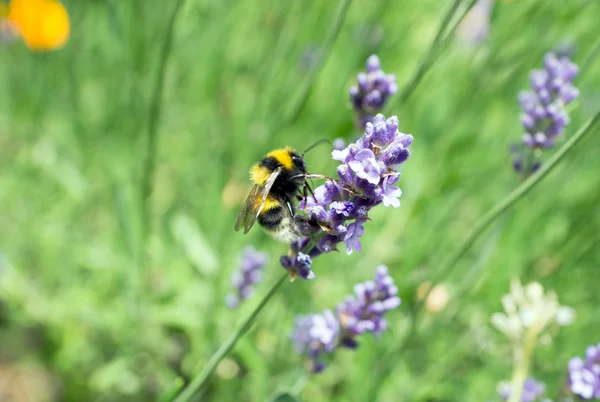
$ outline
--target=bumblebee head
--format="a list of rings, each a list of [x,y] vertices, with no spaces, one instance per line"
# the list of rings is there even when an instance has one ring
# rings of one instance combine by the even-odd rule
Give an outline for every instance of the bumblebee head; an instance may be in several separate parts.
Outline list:
[[[303,156],[298,154],[292,150],[290,150],[290,156],[292,160],[293,169],[295,174],[302,173],[306,173],[306,169]]]
[[[277,167],[282,167],[287,172],[292,175],[306,172],[303,156],[298,154],[293,148],[283,148],[281,149],[277,149],[268,153],[262,163],[273,171]]]

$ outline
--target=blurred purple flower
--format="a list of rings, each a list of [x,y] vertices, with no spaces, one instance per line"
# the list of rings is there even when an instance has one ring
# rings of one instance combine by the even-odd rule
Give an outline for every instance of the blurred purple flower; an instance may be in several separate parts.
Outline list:
[[[255,285],[262,280],[262,270],[268,261],[268,257],[266,253],[259,252],[251,246],[246,246],[241,254],[239,269],[234,272],[231,279],[232,284],[235,288],[235,293],[227,295],[225,302],[228,307],[235,308],[242,302],[250,297],[254,290]]]
[[[579,357],[573,357],[570,361],[568,367],[568,386],[572,393],[585,400],[600,399],[600,344],[589,346],[586,351],[585,361]]]
[[[357,75],[357,85],[351,87],[349,91],[351,100],[355,113],[356,124],[359,129],[364,128],[366,123],[372,121],[374,115],[382,110],[390,96],[394,94],[398,91],[395,74],[386,74],[381,68],[381,64],[379,59],[376,55],[372,55],[367,59],[366,66],[366,72],[362,72]]]
[[[520,92],[519,101],[523,110],[520,119],[525,132],[522,138],[523,149],[517,153],[512,150],[513,166],[517,172],[527,175],[531,174],[540,166],[539,153],[531,150],[545,149],[553,147],[557,139],[564,135],[564,129],[570,122],[569,116],[565,106],[575,100],[579,95],[579,91],[572,83],[578,72],[578,67],[565,56],[557,57],[554,53],[550,52],[544,56],[544,69],[531,71],[530,76],[531,90]]]
[[[326,310],[321,314],[314,314],[298,317],[295,321],[295,327],[291,337],[294,344],[296,352],[308,356],[310,360],[312,372],[317,373],[323,370],[326,365],[319,359],[322,354],[332,352],[336,347],[340,324],[338,320],[330,310]]]
[[[541,400],[546,388],[544,384],[535,380],[534,378],[528,377],[523,384],[523,388],[520,401],[523,402],[533,402]],[[505,382],[501,382],[498,386],[497,391],[502,400],[508,401],[512,393],[511,383],[507,381]]]
[[[387,266],[382,265],[377,268],[374,281],[369,281],[355,285],[354,290],[355,295],[347,297],[346,300],[337,307],[337,311],[343,330],[341,336],[341,345],[349,347],[357,347],[356,337],[366,332],[372,332],[375,334],[379,334],[387,328],[387,322],[383,317],[384,313],[394,309],[400,305],[401,301],[397,294],[399,289],[395,286],[393,278],[389,275]]]
[[[335,314],[326,309],[322,314],[315,314],[297,317],[291,337],[297,353],[308,356],[311,367],[311,371],[315,373],[322,371],[326,365],[322,360],[323,355],[333,352],[337,347],[358,348],[357,338],[361,335],[368,332],[378,335],[387,328],[387,321],[382,317],[385,313],[398,307],[402,301],[397,297],[398,289],[389,275],[387,267],[382,265],[377,268],[374,281],[369,281],[355,285],[353,296],[348,296],[337,308]]]

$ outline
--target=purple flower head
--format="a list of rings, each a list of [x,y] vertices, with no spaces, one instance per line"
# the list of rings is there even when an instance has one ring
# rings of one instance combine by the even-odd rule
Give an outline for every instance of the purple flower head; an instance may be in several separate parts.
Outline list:
[[[374,281],[369,281],[355,285],[354,290],[354,296],[350,296],[336,308],[342,327],[342,344],[349,346],[357,346],[356,337],[366,332],[371,332],[378,334],[387,328],[387,323],[383,316],[386,312],[396,308],[400,305],[401,301],[399,297],[397,297],[398,289],[395,285],[393,279],[389,276],[387,266],[378,266]]]
[[[562,134],[565,126],[569,123],[568,114],[563,107],[577,98],[579,93],[572,83],[578,72],[578,67],[565,56],[558,58],[554,53],[547,53],[544,58],[544,69],[531,71],[530,78],[532,90],[523,92],[518,96],[524,113],[521,117],[521,121],[526,132],[529,136],[524,139],[524,144],[529,147],[534,148],[548,147],[553,145],[554,139]],[[552,126],[553,130],[547,130]],[[545,141],[541,135],[545,135]],[[540,137],[536,140],[535,136]]]
[[[324,354],[332,352],[336,347],[339,330],[339,323],[337,319],[330,310],[326,310],[321,314],[314,314],[298,317],[295,321],[295,327],[292,333],[291,338],[294,344],[296,353],[305,355],[309,357],[311,365],[311,371],[316,374],[325,368],[325,364],[319,358]]]
[[[335,313],[327,309],[321,314],[315,314],[297,317],[291,337],[297,353],[307,356],[313,373],[321,372],[325,366],[321,356],[331,353],[338,347],[357,348],[358,344],[357,338],[368,331],[378,335],[387,328],[387,322],[382,318],[384,314],[400,305],[400,300],[396,295],[398,290],[388,272],[388,268],[383,265],[377,268],[374,281],[369,281],[355,285],[354,289],[355,295],[347,297],[345,301],[338,306]]]
[[[398,119],[394,116],[386,120],[383,115],[376,115],[374,123],[366,123],[365,134],[354,143],[349,145],[345,150],[332,152],[333,158],[343,163],[337,168],[341,186],[350,194],[359,195],[364,198],[371,199],[375,203],[383,202],[383,197],[386,193],[388,183],[393,185],[387,177],[392,176],[397,177],[396,168],[409,158],[410,153],[408,148],[412,142],[412,136],[398,132]]]
[[[231,308],[235,308],[243,301],[250,297],[254,290],[255,285],[261,281],[262,277],[262,270],[268,261],[268,257],[266,253],[259,252],[251,246],[246,246],[241,254],[239,269],[234,272],[231,279],[232,284],[236,291],[226,296],[226,305]]]
[[[523,388],[520,401],[523,402],[533,402],[540,401],[544,393],[546,388],[544,384],[535,380],[534,378],[528,377],[523,384]],[[511,382],[501,382],[498,386],[497,391],[502,400],[508,401],[512,393]]]
[[[593,345],[587,348],[585,360],[579,357],[573,357],[570,361],[568,367],[568,387],[573,394],[584,400],[591,400],[600,399],[600,343],[597,345]]]
[[[355,113],[357,126],[362,129],[367,122],[373,121],[373,116],[379,112],[385,105],[391,95],[395,94],[398,90],[395,74],[385,74],[381,67],[380,59],[375,55],[371,55],[367,60],[366,65],[366,73],[361,72],[357,76],[357,85],[351,87],[349,92],[351,100]]]
[[[304,246],[292,248],[291,253],[281,259],[282,265],[292,273],[303,278],[313,278],[308,264],[305,269],[297,260],[300,251],[313,258],[321,254],[337,250],[337,243],[345,242],[347,255],[355,251],[360,252],[362,247],[360,240],[364,233],[364,224],[368,219],[369,210],[378,205],[398,207],[400,203],[401,190],[396,184],[401,176],[398,170],[410,155],[409,148],[413,140],[413,136],[398,132],[398,119],[394,116],[388,119],[380,114],[374,117],[373,123],[367,123],[364,134],[354,143],[349,144],[345,149],[332,151],[332,158],[341,163],[337,169],[339,180],[328,180],[322,185],[314,189],[314,195],[310,195],[299,204],[299,210],[307,213],[306,228],[302,228]]]
[[[569,116],[565,106],[575,100],[579,95],[579,91],[572,83],[578,72],[578,67],[565,56],[558,57],[552,51],[544,56],[544,69],[535,70],[530,73],[531,90],[520,92],[519,97],[519,102],[523,111],[520,117],[521,123],[525,132],[522,136],[522,144],[532,155],[534,150],[546,149],[554,146],[556,142],[564,133],[564,129],[570,122]],[[532,160],[528,157],[518,163],[513,159],[513,165],[518,172],[526,176],[534,172],[534,165],[539,165],[539,160]]]

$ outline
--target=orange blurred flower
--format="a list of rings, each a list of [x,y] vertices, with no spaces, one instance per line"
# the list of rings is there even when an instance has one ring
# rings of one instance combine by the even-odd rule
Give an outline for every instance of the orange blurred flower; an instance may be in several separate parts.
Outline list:
[[[65,45],[68,39],[70,31],[70,26],[68,14],[64,5],[56,0],[12,0],[9,5],[5,23],[12,24],[14,28],[20,35],[23,39],[25,43],[31,50],[38,51],[47,51],[59,49]]]

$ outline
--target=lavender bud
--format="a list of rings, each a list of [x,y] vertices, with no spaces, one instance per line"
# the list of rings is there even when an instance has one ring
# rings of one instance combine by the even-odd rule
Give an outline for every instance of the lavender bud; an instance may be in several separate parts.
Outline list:
[[[297,256],[293,257],[285,256],[281,256],[280,261],[281,265],[289,272],[292,278],[299,277],[309,280],[314,278],[315,276],[314,272],[310,269],[312,261],[310,256],[301,252],[298,252]]]
[[[375,55],[371,55],[367,60],[366,65],[366,69],[367,73],[372,73],[381,70],[381,64],[379,58]]]
[[[356,121],[360,129],[366,126],[364,125],[372,120],[373,115],[377,114],[385,105],[390,96],[396,93],[398,89],[396,82],[396,77],[392,74],[385,74],[381,67],[380,59],[375,55],[371,55],[367,60],[366,65],[366,73],[359,73],[357,76],[357,86],[351,87],[350,92],[351,102],[355,111]]]
[[[336,138],[333,142],[333,148],[336,150],[340,151],[344,149],[346,147],[344,139],[340,138]]]

